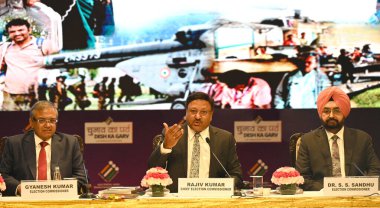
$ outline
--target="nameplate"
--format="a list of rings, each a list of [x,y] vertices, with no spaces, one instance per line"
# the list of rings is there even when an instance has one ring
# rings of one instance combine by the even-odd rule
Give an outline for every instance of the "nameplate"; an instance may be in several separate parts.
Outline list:
[[[370,177],[372,176],[360,176],[354,177],[349,177],[324,177],[324,186],[323,191],[325,196],[365,196],[370,195],[374,193],[378,193],[379,183],[379,176]]]
[[[58,180],[36,181],[29,181],[23,180],[25,181],[21,181],[21,197],[27,199],[78,199],[77,180]]]
[[[178,196],[181,197],[232,197],[234,190],[234,178],[178,178]]]

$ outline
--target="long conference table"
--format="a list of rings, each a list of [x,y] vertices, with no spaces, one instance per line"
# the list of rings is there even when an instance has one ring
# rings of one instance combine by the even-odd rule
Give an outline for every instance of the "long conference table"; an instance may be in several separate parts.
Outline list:
[[[61,200],[35,199],[37,200],[25,200],[19,197],[0,197],[0,207],[12,208],[19,207],[25,208],[34,207],[61,207],[80,208],[85,207],[98,208],[113,207],[117,208],[132,207],[161,208],[196,207],[250,207],[324,207],[380,207],[380,191],[378,194],[371,196],[361,196],[339,197],[324,196],[322,192],[304,192],[303,194],[289,195],[270,194],[269,196],[261,197],[242,197],[220,198],[180,198],[175,195],[177,194],[169,194],[164,197],[154,197],[140,196],[134,199],[123,199],[113,200],[91,199]]]

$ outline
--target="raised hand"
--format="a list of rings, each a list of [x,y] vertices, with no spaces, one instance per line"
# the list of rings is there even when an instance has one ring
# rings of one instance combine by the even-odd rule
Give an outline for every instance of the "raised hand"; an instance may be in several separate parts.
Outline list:
[[[170,149],[176,145],[178,141],[182,136],[184,133],[184,129],[183,131],[182,125],[184,122],[184,120],[182,120],[177,124],[175,124],[169,127],[168,124],[164,123],[163,124],[163,125],[165,129],[165,139],[163,145],[164,148],[166,149]]]

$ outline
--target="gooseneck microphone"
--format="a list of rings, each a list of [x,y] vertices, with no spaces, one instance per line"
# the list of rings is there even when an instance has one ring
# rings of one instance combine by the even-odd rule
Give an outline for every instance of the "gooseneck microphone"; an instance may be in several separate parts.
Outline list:
[[[83,185],[84,189],[82,194],[78,197],[81,198],[96,198],[96,195],[90,192],[89,182],[87,168],[86,170],[85,163],[83,160],[83,165],[85,176],[86,182],[85,180],[86,184]]]
[[[361,176],[366,176],[366,174],[354,163],[351,164],[363,175]]]
[[[228,176],[229,178],[233,178],[231,176],[220,161],[213,151],[211,149],[210,141],[209,137],[206,137],[206,141],[210,147],[210,151],[214,157],[218,162]]]
[[[224,166],[220,161],[213,151],[211,150],[211,146],[209,137],[206,137],[206,141],[208,144],[210,148],[210,151],[214,157],[218,162],[219,164],[223,169],[228,176],[229,178],[233,178],[228,172]],[[241,192],[241,191],[236,189],[236,184],[235,185],[234,196],[243,196]],[[235,184],[236,182],[235,180],[237,179],[234,178]]]

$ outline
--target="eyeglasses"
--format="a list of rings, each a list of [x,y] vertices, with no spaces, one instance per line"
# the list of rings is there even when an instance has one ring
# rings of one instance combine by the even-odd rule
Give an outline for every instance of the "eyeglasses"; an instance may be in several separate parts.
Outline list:
[[[334,115],[340,114],[342,113],[340,109],[338,108],[334,108],[332,109],[328,108],[324,108],[322,112],[323,114],[330,115],[331,113],[336,114]]]
[[[58,121],[58,119],[52,119],[38,118],[39,119],[33,118],[33,120],[37,122],[39,124],[45,124],[49,123],[50,124],[56,124]]]
[[[189,111],[191,115],[195,115],[199,114],[201,116],[205,116],[210,112],[208,111],[203,110],[199,111],[194,109],[190,109]]]

